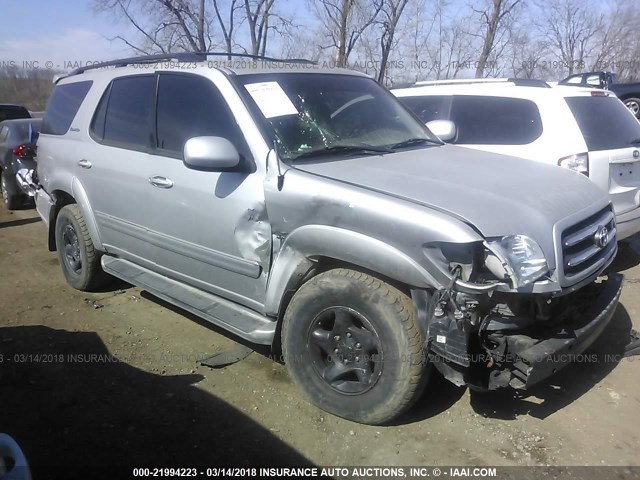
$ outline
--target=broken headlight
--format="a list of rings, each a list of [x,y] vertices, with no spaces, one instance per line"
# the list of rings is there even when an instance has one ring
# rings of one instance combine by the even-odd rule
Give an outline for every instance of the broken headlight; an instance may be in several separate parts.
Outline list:
[[[489,242],[489,246],[496,254],[507,262],[507,267],[511,272],[515,283],[514,287],[520,287],[531,283],[537,280],[548,271],[548,267],[546,259],[539,245],[534,240],[527,236],[523,235],[511,235]]]

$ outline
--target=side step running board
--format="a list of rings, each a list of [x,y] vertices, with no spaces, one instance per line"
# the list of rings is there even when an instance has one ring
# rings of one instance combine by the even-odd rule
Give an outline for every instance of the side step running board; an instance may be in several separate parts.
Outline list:
[[[129,283],[133,284],[166,301],[192,313],[245,339],[258,344],[270,345],[275,335],[276,322],[254,311],[217,296],[194,287],[183,284],[128,261],[104,254],[101,261],[103,269],[108,273]]]

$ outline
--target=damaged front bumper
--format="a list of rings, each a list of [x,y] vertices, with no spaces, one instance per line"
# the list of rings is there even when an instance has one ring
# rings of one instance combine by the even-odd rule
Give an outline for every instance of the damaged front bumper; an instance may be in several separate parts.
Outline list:
[[[455,324],[438,321],[429,324],[427,346],[430,359],[444,376],[457,385],[466,385],[478,390],[492,390],[505,387],[526,389],[546,379],[572,362],[593,343],[608,325],[615,312],[622,289],[623,275],[610,273],[604,281],[597,282],[569,295],[565,300],[566,318],[553,319],[518,329],[512,327],[502,329],[494,327],[493,331],[455,328]]]

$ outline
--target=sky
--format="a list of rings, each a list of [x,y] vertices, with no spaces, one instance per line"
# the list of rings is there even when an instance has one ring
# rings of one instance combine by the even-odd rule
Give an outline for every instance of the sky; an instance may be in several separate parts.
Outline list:
[[[69,70],[93,62],[122,58],[136,54],[120,40],[108,40],[119,34],[126,38],[139,38],[134,35],[133,28],[124,21],[117,21],[107,13],[97,13],[92,10],[92,0],[0,0],[0,12],[2,23],[0,30],[0,67],[13,65],[23,67],[35,66],[57,70]],[[304,4],[303,0],[286,0],[288,11],[299,18],[306,14],[297,7]]]
[[[71,63],[113,59],[125,56],[131,56],[132,52],[119,40],[112,41],[108,39],[120,33],[126,34],[128,29],[124,24],[115,22],[109,15],[94,13],[91,8],[91,0],[0,0],[0,10],[2,17],[2,28],[0,28],[0,67],[14,61],[18,67],[23,66],[23,62],[38,62],[37,67],[67,70]]]

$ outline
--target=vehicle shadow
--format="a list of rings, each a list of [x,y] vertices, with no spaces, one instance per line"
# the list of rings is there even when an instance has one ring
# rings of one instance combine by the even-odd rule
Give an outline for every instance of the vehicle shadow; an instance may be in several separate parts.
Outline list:
[[[607,268],[606,272],[623,272],[640,264],[640,237],[635,237],[628,242],[620,242],[618,246],[619,250],[612,264]]]
[[[460,400],[467,389],[466,387],[458,387],[453,384],[444,378],[435,368],[431,368],[430,376],[424,392],[413,407],[407,412],[391,422],[389,426],[406,425],[423,421],[441,414],[450,408]]]
[[[489,417],[510,420],[522,415],[543,419],[572,403],[590,390],[613,370],[622,359],[625,345],[629,342],[632,323],[628,313],[623,305],[619,304],[609,326],[587,351],[577,357],[575,361],[550,378],[526,391],[519,391],[507,389],[490,392],[479,392],[471,391],[471,405],[476,413]]]
[[[311,466],[309,460],[254,421],[227,403],[195,386],[204,377],[200,375],[163,376],[141,370],[127,363],[132,358],[114,358],[96,333],[64,331],[41,326],[0,327],[0,386],[0,432],[9,434],[21,445],[30,463],[36,470],[56,466],[72,467],[139,466],[187,467],[192,466]]]
[[[22,219],[12,220],[10,221],[0,222],[0,229],[13,227],[25,225],[35,223],[42,222],[41,218],[39,216],[37,217],[28,218]]]

